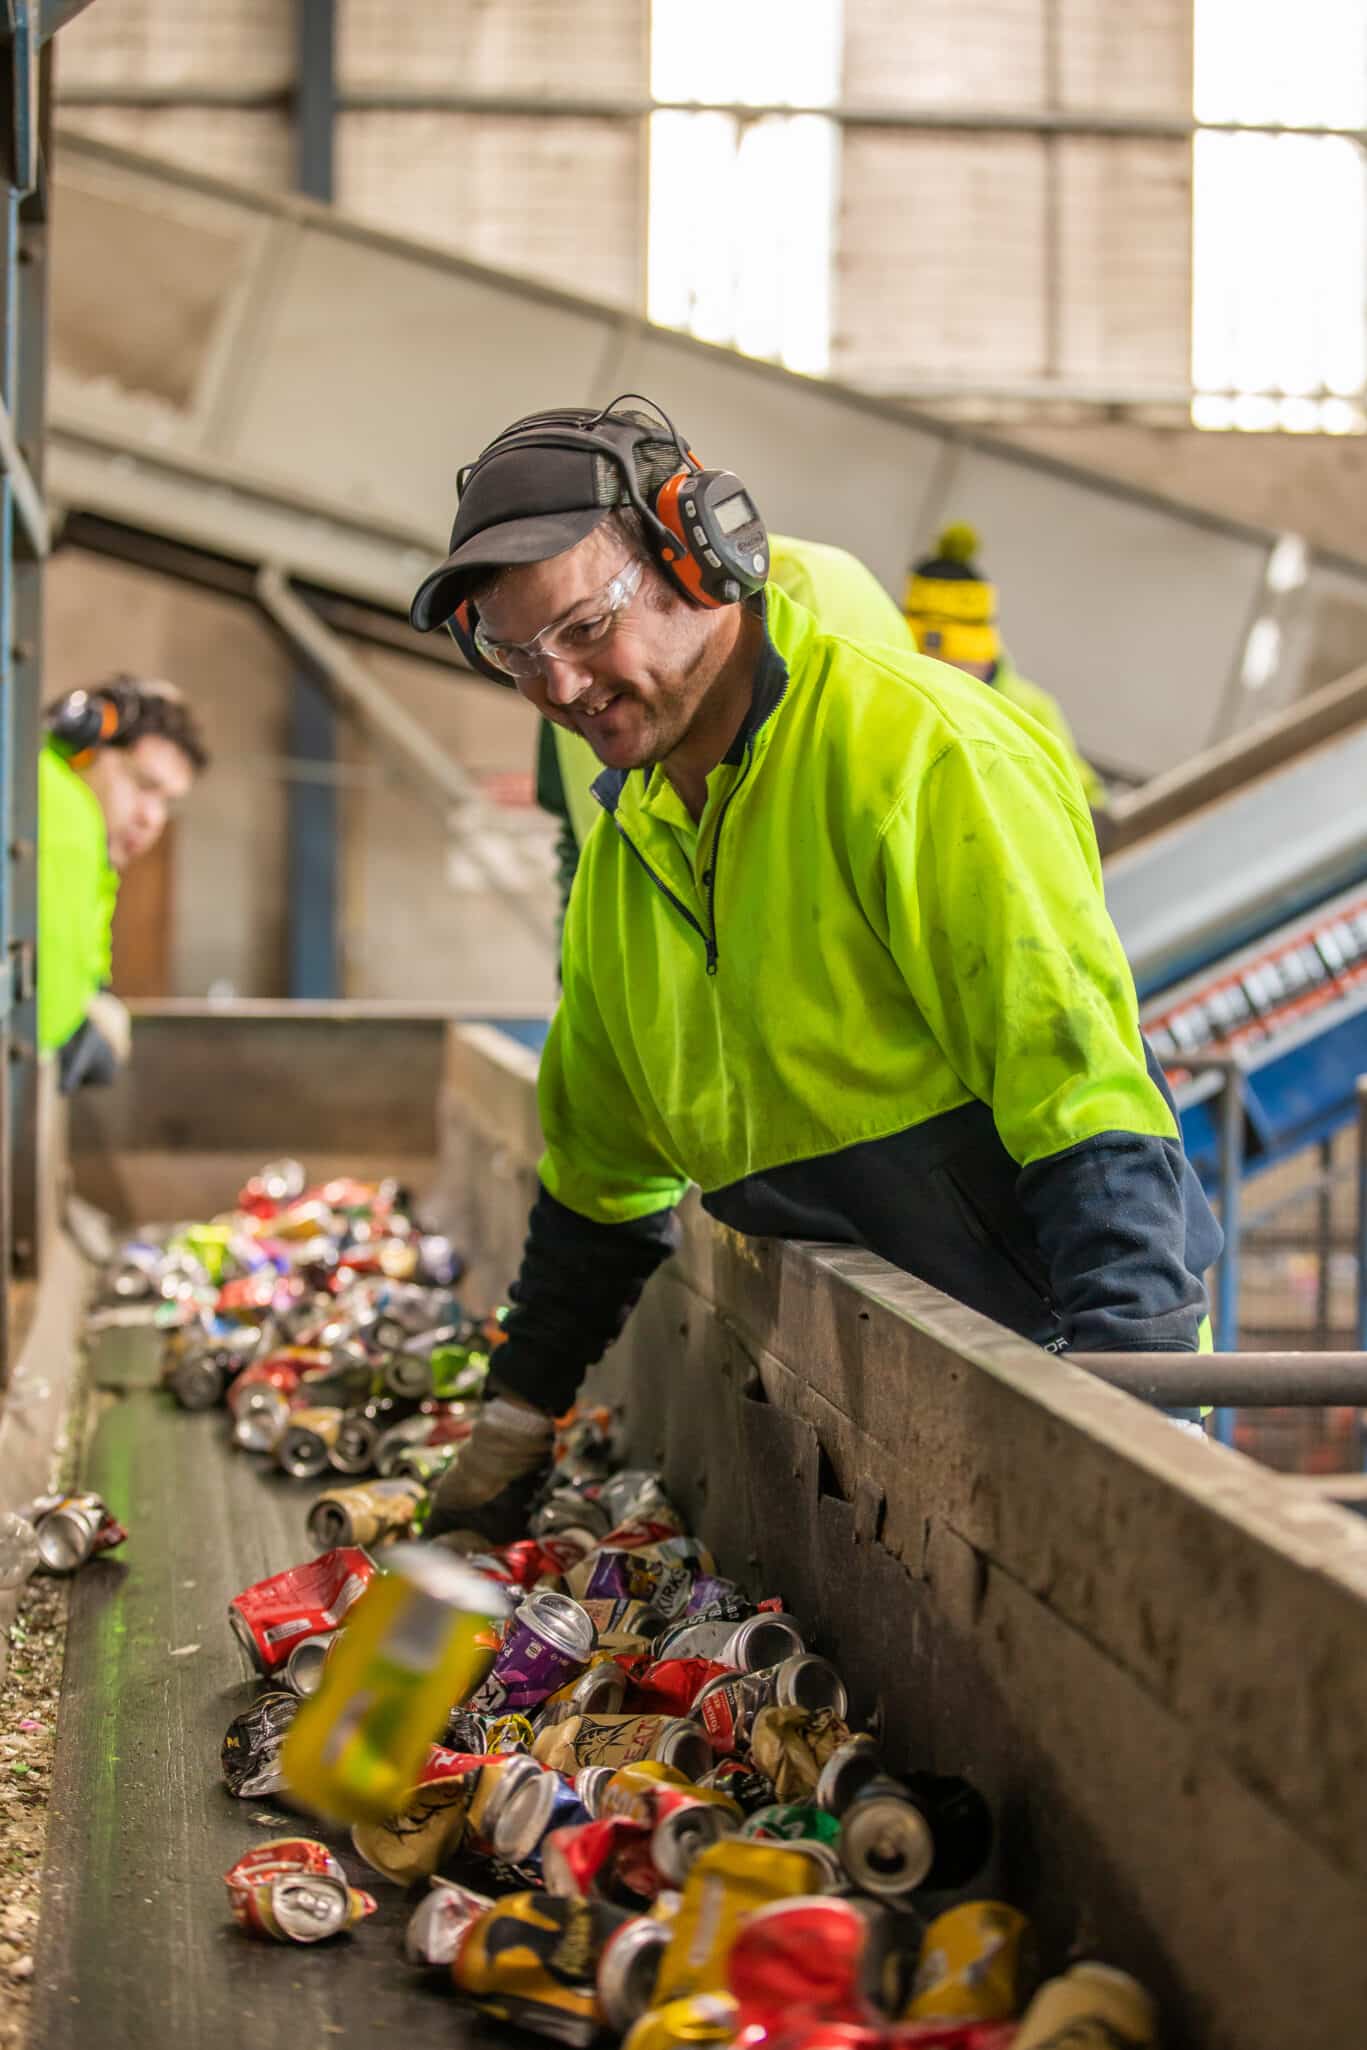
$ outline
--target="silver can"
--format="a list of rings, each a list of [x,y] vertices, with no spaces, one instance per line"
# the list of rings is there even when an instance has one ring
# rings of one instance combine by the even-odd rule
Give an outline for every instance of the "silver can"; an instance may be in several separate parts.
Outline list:
[[[245,1392],[234,1421],[234,1441],[241,1449],[251,1452],[269,1453],[274,1451],[288,1426],[290,1415],[290,1402],[281,1390],[270,1385],[252,1386]]]
[[[662,1817],[653,1830],[651,1838],[651,1863],[669,1887],[681,1887],[698,1855],[723,1837],[737,1833],[738,1825],[734,1816],[718,1804],[700,1801],[696,1805],[676,1808]]]
[[[47,1572],[58,1575],[73,1573],[92,1556],[105,1518],[104,1506],[95,1496],[72,1498],[35,1520],[35,1536],[40,1562]]]
[[[301,1697],[307,1697],[316,1693],[321,1683],[325,1661],[336,1637],[336,1631],[303,1638],[294,1645],[279,1677],[290,1690]]]
[[[327,1471],[331,1448],[335,1441],[343,1413],[339,1409],[319,1407],[294,1410],[276,1449],[277,1462],[284,1472],[295,1478],[315,1478]]]
[[[820,1773],[815,1791],[817,1804],[833,1815],[840,1817],[867,1784],[884,1770],[874,1738],[861,1733],[832,1753]]]
[[[394,1352],[385,1360],[382,1372],[385,1388],[392,1395],[403,1398],[424,1397],[432,1393],[432,1374],[430,1360],[404,1352]]]
[[[411,1446],[425,1444],[432,1428],[433,1418],[420,1412],[387,1426],[379,1435],[374,1448],[374,1461],[377,1472],[384,1478],[393,1475],[396,1460]]]
[[[336,1440],[330,1451],[329,1458],[332,1467],[343,1474],[357,1476],[367,1473],[373,1465],[376,1446],[380,1435],[378,1424],[358,1412],[344,1415],[338,1427]]]
[[[597,1974],[598,2004],[608,2027],[622,2034],[652,2007],[663,1954],[671,1933],[667,1925],[642,1914],[625,1923],[611,1935],[601,1954]]]
[[[717,1661],[743,1671],[756,1671],[806,1652],[806,1643],[795,1620],[784,1613],[760,1612],[734,1626]]]
[[[848,1705],[847,1694],[839,1673],[827,1660],[803,1652],[761,1671],[726,1673],[705,1684],[693,1705],[693,1713],[703,1723],[716,1750],[737,1753],[747,1749],[757,1716],[770,1705],[816,1710],[829,1709],[843,1717]]]
[[[588,1668],[565,1697],[548,1703],[533,1721],[538,1732],[575,1715],[615,1714],[622,1711],[629,1685],[627,1673],[612,1660],[604,1660]]]
[[[418,1905],[407,1924],[404,1937],[404,1955],[411,1964],[434,1967],[450,1967],[471,1924],[494,1904],[491,1898],[444,1879],[433,1877],[431,1890]]]
[[[664,1632],[656,1646],[657,1658],[701,1657],[746,1673],[763,1669],[807,1650],[796,1620],[783,1613],[760,1612],[738,1623],[722,1619],[683,1620]]]
[[[683,1718],[668,1718],[651,1750],[651,1756],[658,1762],[672,1766],[684,1773],[687,1778],[696,1780],[714,1764],[712,1748],[706,1732],[698,1722]]]
[[[925,1816],[903,1787],[881,1775],[871,1778],[845,1809],[840,1821],[839,1858],[850,1879],[862,1891],[878,1898],[898,1898],[914,1891],[927,1877],[935,1858],[935,1840]]]
[[[595,1542],[608,1534],[611,1527],[609,1516],[601,1503],[574,1489],[558,1489],[553,1491],[530,1518],[528,1527],[531,1535],[538,1538],[556,1535],[572,1530],[582,1530],[591,1534]]]
[[[216,1406],[222,1398],[233,1370],[233,1363],[220,1352],[205,1349],[186,1353],[177,1360],[167,1376],[166,1384],[181,1407],[192,1412],[208,1410]]]
[[[574,1776],[573,1784],[578,1797],[590,1816],[596,1819],[602,1813],[601,1804],[607,1785],[619,1768],[613,1765],[582,1767]]]

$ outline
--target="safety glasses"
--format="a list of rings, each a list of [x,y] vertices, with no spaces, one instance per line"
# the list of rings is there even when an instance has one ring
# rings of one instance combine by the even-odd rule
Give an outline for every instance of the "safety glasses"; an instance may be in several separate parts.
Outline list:
[[[498,642],[487,637],[481,620],[475,625],[475,644],[483,658],[513,679],[529,679],[543,674],[549,661],[579,662],[608,640],[641,584],[644,564],[638,559],[628,562],[601,590],[580,602],[569,617],[551,623],[526,643]]]

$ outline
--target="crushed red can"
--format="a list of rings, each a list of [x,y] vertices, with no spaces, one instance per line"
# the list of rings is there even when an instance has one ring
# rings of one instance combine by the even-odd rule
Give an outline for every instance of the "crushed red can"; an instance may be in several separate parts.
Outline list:
[[[251,1362],[236,1378],[229,1389],[226,1398],[227,1406],[234,1417],[239,1416],[253,1389],[272,1388],[287,1398],[297,1392],[305,1367],[298,1358],[288,1353],[275,1353],[266,1358]]]
[[[236,1862],[225,1875],[231,1910],[238,1925],[251,1935],[284,1942],[309,1943],[320,1941],[349,1929],[377,1908],[373,1896],[349,1885],[341,1865],[327,1846],[311,1838],[280,1838],[257,1845]]]
[[[727,1674],[730,1669],[706,1658],[675,1658],[646,1663],[631,1674],[632,1686],[630,1705],[633,1710],[685,1717],[689,1715],[698,1696],[708,1683]]]
[[[804,2018],[861,2024],[881,2022],[891,2006],[897,2006],[898,1978],[891,1983],[892,1999],[888,2000],[890,1952],[902,1929],[889,1915],[846,1899],[823,1897],[780,1901],[758,1908],[741,1924],[730,1951],[725,1972],[729,1989],[738,2002],[742,2027],[785,2033]],[[899,1988],[909,1985],[916,1959],[903,1949]]]
[[[409,1962],[430,1967],[450,1967],[466,1932],[477,1918],[493,1906],[492,1898],[446,1879],[433,1877],[428,1895],[424,1896],[407,1923],[404,1938],[404,1953]]]
[[[656,1898],[663,1884],[651,1858],[651,1825],[620,1815],[600,1817],[578,1825],[559,1828],[548,1835],[541,1846],[542,1877],[547,1890],[555,1894],[604,1899],[618,1905],[633,1905]]]
[[[253,1585],[238,1595],[229,1606],[229,1621],[253,1669],[268,1676],[285,1666],[295,1645],[304,1638],[327,1636],[336,1629],[375,1574],[376,1566],[361,1547],[340,1547]]]

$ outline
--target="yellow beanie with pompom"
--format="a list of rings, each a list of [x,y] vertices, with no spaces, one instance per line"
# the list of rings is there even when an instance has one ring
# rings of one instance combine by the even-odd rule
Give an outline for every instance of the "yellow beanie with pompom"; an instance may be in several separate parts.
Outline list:
[[[948,525],[940,532],[935,553],[915,563],[908,576],[902,608],[921,652],[951,663],[990,666],[1000,658],[1001,645],[997,624],[997,593],[976,562],[980,541],[975,527],[961,520]]]

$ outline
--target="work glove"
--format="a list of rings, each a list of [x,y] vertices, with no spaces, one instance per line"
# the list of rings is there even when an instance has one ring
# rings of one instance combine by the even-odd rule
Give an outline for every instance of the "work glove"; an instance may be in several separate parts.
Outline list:
[[[467,1530],[490,1544],[511,1542],[525,1535],[530,1505],[552,1452],[554,1429],[552,1417],[528,1405],[496,1395],[485,1403],[471,1433],[438,1483],[423,1535],[436,1538]]]
[[[90,999],[87,1010],[88,1020],[110,1049],[117,1064],[121,1067],[127,1063],[131,1050],[131,1019],[126,1005],[111,992],[102,989]]]

